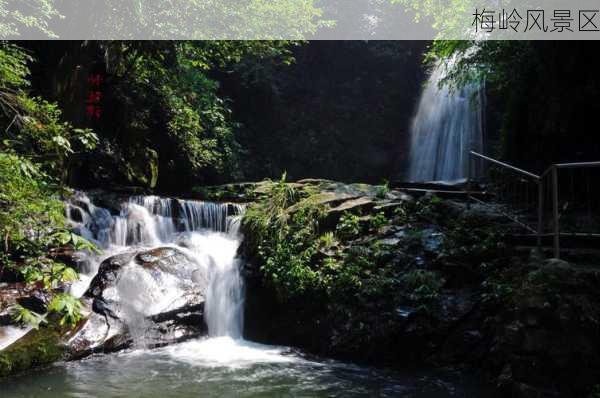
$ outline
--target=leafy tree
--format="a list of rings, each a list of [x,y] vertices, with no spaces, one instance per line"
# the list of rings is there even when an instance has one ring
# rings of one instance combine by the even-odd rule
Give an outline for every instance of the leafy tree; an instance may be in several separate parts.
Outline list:
[[[189,39],[206,39],[265,38],[279,39],[292,37],[300,39],[314,32],[320,27],[329,23],[322,18],[322,11],[316,0],[277,0],[273,1],[255,0],[235,0],[231,1],[211,0],[178,0],[166,2],[131,0],[81,0],[76,2],[72,1],[58,1],[57,7],[65,17],[63,21],[56,21],[54,28],[61,37],[73,31],[83,32],[81,36],[160,39],[184,38]]]
[[[205,42],[104,42],[99,45],[108,53],[112,90],[116,101],[122,105],[116,111],[120,126],[115,126],[115,131],[126,130],[105,138],[117,141],[124,154],[125,162],[135,157],[141,146],[158,151],[161,176],[178,174],[181,183],[205,183],[240,177],[238,163],[240,148],[234,135],[238,125],[232,117],[228,101],[220,96],[218,82],[210,76],[213,70],[227,70],[244,59],[274,57],[287,64],[292,60],[288,48],[293,42],[229,42],[225,41]],[[170,183],[165,177],[162,182],[163,188]]]
[[[39,97],[30,97],[26,90],[29,85],[29,70],[27,64],[33,60],[25,51],[14,45],[3,42],[0,46],[0,119],[6,124],[0,144],[0,148],[6,152],[20,154],[34,160],[41,165],[54,176],[59,177],[64,181],[68,167],[69,157],[77,151],[84,151],[92,149],[96,145],[97,137],[91,130],[74,128],[70,123],[61,121],[61,112],[57,104],[49,102]]]
[[[62,16],[56,9],[55,0],[28,0],[26,7],[22,1],[16,0],[0,0],[0,38],[17,37],[25,33],[39,34],[43,36],[52,37],[57,37],[50,27],[53,20],[58,19]]]
[[[74,129],[70,123],[62,121],[58,106],[39,97],[31,97],[27,91],[30,79],[28,65],[32,59],[24,50],[11,44],[0,42],[0,121],[3,133],[0,144],[0,234],[2,241],[0,248],[0,280],[8,270],[28,283],[39,282],[52,293],[62,283],[76,280],[78,276],[75,270],[58,261],[57,255],[59,247],[67,245],[92,250],[92,245],[81,238],[75,238],[66,230],[63,203],[58,199],[66,192],[62,185],[66,179],[70,157],[77,151],[85,151],[94,147],[97,139],[90,129]],[[55,297],[51,310],[63,314],[61,323],[73,324],[79,319],[81,306],[76,299],[64,294]],[[37,327],[43,320],[42,316],[20,308],[15,308],[15,318],[20,322],[28,322]]]

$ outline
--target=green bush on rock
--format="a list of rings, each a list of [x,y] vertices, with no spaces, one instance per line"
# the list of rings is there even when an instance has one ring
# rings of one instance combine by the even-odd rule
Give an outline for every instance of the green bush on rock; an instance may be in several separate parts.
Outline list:
[[[394,256],[394,245],[373,238],[384,227],[398,220],[387,218],[384,212],[380,211],[372,215],[362,215],[345,210],[337,223],[331,224],[327,216],[331,206],[321,200],[327,196],[311,185],[285,183],[285,175],[281,180],[270,184],[263,197],[251,205],[244,216],[243,222],[249,246],[254,247],[256,259],[267,282],[274,286],[282,302],[297,300],[310,297],[310,302],[336,306],[350,300],[361,305],[367,305],[374,300],[389,300],[392,305],[397,300],[410,296],[421,305],[434,299],[444,280],[431,271],[415,271],[413,279],[402,279],[404,268],[395,266],[391,261]],[[413,293],[404,296],[398,295],[398,289],[407,283]]]
[[[0,233],[3,241],[0,247],[0,276],[6,272],[14,272],[27,283],[41,282],[51,293],[63,283],[76,280],[78,276],[76,271],[56,259],[56,249],[65,246],[70,246],[77,250],[95,250],[94,246],[84,239],[73,234],[65,229],[64,206],[59,197],[61,190],[33,163],[16,155],[0,154]],[[66,323],[73,324],[78,320],[80,305],[59,306],[55,311],[62,314]],[[19,322],[30,323],[35,326],[39,325],[40,317],[20,311],[17,315]],[[65,294],[59,297],[72,297]]]
[[[415,201],[396,191],[389,191],[382,200],[373,187],[341,184],[315,180],[288,184],[283,178],[276,182],[259,183],[260,193],[246,211],[242,225],[245,237],[243,251],[256,278],[252,283],[260,283],[274,291],[274,311],[283,313],[277,322],[283,322],[283,328],[294,328],[296,336],[284,344],[318,346],[315,351],[331,355],[348,355],[360,352],[362,359],[373,357],[390,362],[399,361],[398,355],[409,355],[421,361],[443,332],[439,328],[450,327],[449,313],[462,313],[471,309],[473,292],[481,287],[481,280],[470,275],[483,269],[483,260],[495,266],[505,258],[502,243],[503,235],[487,222],[470,216],[465,207],[428,195]],[[411,337],[405,343],[397,344],[398,335]],[[393,350],[383,349],[391,343],[399,345]]]

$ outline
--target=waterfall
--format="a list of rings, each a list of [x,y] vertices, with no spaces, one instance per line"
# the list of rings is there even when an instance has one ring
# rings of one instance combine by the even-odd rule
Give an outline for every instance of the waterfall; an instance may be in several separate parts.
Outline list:
[[[107,209],[94,205],[86,193],[78,192],[67,205],[67,215],[74,231],[78,234],[106,249],[110,247],[143,246],[155,246],[161,244],[172,243],[179,233],[208,230],[236,235],[238,231],[236,225],[244,209],[243,205],[228,203],[218,203],[168,198],[163,198],[156,196],[134,196],[120,204],[120,212],[114,215]]]
[[[469,164],[469,150],[482,151],[483,143],[483,109],[485,104],[484,91],[482,85],[477,83],[472,83],[460,88],[450,88],[446,85],[438,86],[446,75],[448,69],[454,64],[455,60],[451,60],[447,63],[441,62],[433,70],[422,93],[414,120],[411,129],[411,141],[408,180],[414,182],[424,182],[439,181],[450,182],[463,180],[467,177]]]
[[[186,256],[186,264],[176,264],[178,272],[189,280],[196,272],[209,277],[205,295],[205,319],[210,336],[226,336],[236,339],[242,338],[243,324],[243,284],[236,255],[242,237],[239,231],[239,222],[245,206],[228,203],[217,203],[148,196],[133,196],[121,202],[118,213],[95,205],[85,193],[79,191],[66,205],[66,210],[71,226],[76,233],[96,243],[102,250],[100,255],[88,254],[84,256],[80,268],[82,279],[71,287],[72,295],[83,296],[103,259],[137,248],[175,247]],[[148,328],[145,321],[147,317],[168,309],[182,294],[182,279],[159,277],[143,267],[136,266],[132,260],[125,268],[114,289],[108,293],[124,304],[118,314],[127,324],[134,341],[143,342]]]

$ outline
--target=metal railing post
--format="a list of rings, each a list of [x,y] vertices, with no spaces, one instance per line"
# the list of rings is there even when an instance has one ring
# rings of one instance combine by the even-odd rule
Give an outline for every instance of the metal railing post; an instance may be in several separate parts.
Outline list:
[[[538,250],[541,250],[542,242],[543,228],[544,224],[543,223],[544,201],[544,189],[543,178],[539,178],[537,182],[538,186],[538,214],[537,237],[537,246]]]
[[[473,161],[471,152],[469,150],[467,161],[467,179],[466,183],[467,205],[467,209],[471,209],[471,190],[472,168],[472,161]]]
[[[559,215],[559,205],[558,201],[559,197],[558,188],[558,168],[555,164],[552,169],[552,175],[553,197],[553,205],[554,237],[554,257],[558,259],[560,258],[560,238]]]

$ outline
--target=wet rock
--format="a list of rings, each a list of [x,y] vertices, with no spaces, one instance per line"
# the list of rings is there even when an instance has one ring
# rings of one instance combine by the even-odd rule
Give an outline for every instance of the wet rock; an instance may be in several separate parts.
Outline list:
[[[125,348],[134,343],[149,347],[161,346],[200,336],[207,330],[204,320],[204,298],[208,280],[205,270],[183,251],[174,247],[161,247],[151,250],[131,251],[115,255],[103,261],[86,294],[86,307],[90,313],[79,329],[73,334],[68,343],[69,357],[73,359],[83,357],[98,352],[110,352]]]
[[[70,219],[76,222],[82,222],[83,220],[83,211],[80,207],[70,206],[68,209],[69,214],[68,215]]]
[[[86,296],[95,298],[101,296],[103,291],[110,285],[116,282],[118,271],[128,264],[132,260],[136,253],[131,251],[115,255],[103,261],[100,266],[97,274],[93,279],[88,290],[85,294]]]
[[[89,316],[83,321],[81,326],[66,343],[67,346],[68,358],[72,360],[82,358],[91,354],[101,352],[112,352],[122,347],[125,348],[124,344],[113,344],[118,340],[131,342],[131,338],[128,336],[127,329],[124,323],[118,319],[95,312],[91,312]]]
[[[135,256],[135,262],[140,265],[147,268],[154,268],[162,270],[166,272],[177,272],[177,267],[184,262],[189,262],[194,261],[179,250],[171,247],[162,247],[139,253]]]

